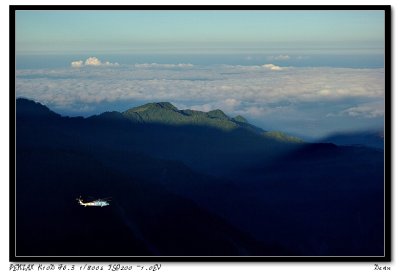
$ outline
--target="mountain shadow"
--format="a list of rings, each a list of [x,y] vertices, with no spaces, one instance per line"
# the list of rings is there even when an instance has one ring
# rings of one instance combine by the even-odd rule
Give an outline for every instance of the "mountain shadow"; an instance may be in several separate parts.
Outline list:
[[[16,123],[17,251],[18,255],[97,256],[298,256],[383,256],[384,233],[383,226],[384,210],[383,201],[384,184],[383,151],[364,147],[343,147],[332,144],[307,144],[279,132],[267,132],[257,128],[240,117],[231,118],[218,110],[206,113],[180,111],[168,103],[152,103],[123,112],[108,112],[87,118],[74,118],[62,117],[40,104],[24,99],[17,99]],[[103,208],[80,207],[75,199],[79,197],[112,197],[111,205]]]
[[[384,130],[370,130],[368,131],[363,131],[343,133],[337,133],[327,137],[319,141],[323,143],[333,143],[338,145],[347,146],[362,146],[381,149],[382,151],[384,148]]]

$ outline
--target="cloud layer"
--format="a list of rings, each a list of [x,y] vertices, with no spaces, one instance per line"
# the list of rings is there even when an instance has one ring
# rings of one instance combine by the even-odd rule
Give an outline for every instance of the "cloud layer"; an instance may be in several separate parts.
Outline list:
[[[65,112],[85,113],[85,111],[92,110],[102,103],[115,103],[141,101],[169,101],[181,108],[189,108],[206,111],[219,108],[232,115],[240,114],[262,125],[268,126],[279,120],[292,121],[295,125],[295,120],[308,120],[312,122],[326,118],[330,123],[334,119],[359,119],[372,119],[384,116],[383,100],[384,96],[384,69],[320,68],[306,68],[282,67],[272,64],[256,66],[224,65],[200,66],[189,64],[165,64],[149,63],[120,66],[91,57],[84,61],[73,61],[69,69],[16,70],[16,95],[31,98]],[[103,69],[74,69],[84,67],[99,67]]]
[[[340,114],[345,115],[352,116],[350,117],[371,118],[381,117],[385,115],[384,105],[383,101],[381,102],[377,102],[361,104],[353,107],[351,107],[340,112]]]
[[[80,68],[86,66],[98,66],[96,67],[103,66],[119,66],[119,64],[117,63],[111,63],[107,61],[105,62],[100,61],[98,58],[94,57],[90,57],[84,61],[80,60],[71,62],[71,67],[76,68]]]
[[[134,67],[137,68],[174,68],[184,68],[193,67],[193,64],[186,63],[172,64],[168,64],[150,63],[145,63],[141,64],[135,64]]]
[[[273,60],[289,60],[291,57],[288,55],[278,55],[276,56],[270,56],[266,59]]]
[[[283,68],[273,64],[265,64],[261,66],[264,68],[266,68],[273,71],[280,71],[285,69]]]

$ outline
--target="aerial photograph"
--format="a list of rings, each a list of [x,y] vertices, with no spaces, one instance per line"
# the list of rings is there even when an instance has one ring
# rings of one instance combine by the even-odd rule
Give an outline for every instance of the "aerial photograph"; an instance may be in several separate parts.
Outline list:
[[[15,251],[10,254],[19,257],[216,257],[309,258],[386,257],[387,253],[385,191],[390,181],[385,179],[385,110],[388,103],[387,77],[385,21],[388,11],[381,8],[366,10],[251,10],[205,10],[141,9],[113,9],[73,10],[25,8],[14,6],[14,18],[15,60],[15,81],[10,94],[15,101],[15,127],[14,234],[11,238]]]

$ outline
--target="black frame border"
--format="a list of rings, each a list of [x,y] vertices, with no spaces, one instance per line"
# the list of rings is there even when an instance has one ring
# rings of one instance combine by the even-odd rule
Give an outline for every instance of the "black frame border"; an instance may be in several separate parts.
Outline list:
[[[267,5],[149,5],[32,5],[9,5],[9,78],[10,82],[9,97],[9,178],[9,262],[16,262],[140,262],[242,262],[372,262],[392,262],[392,166],[392,97],[391,93],[392,81],[392,28],[391,5]],[[385,15],[385,55],[384,59],[385,67],[385,124],[384,128],[385,142],[384,153],[385,159],[384,172],[385,182],[385,237],[384,256],[334,256],[330,257],[326,256],[319,257],[315,256],[247,256],[243,257],[235,256],[221,256],[217,257],[203,256],[153,256],[149,257],[141,256],[114,257],[86,256],[79,257],[75,256],[70,257],[64,256],[51,257],[47,256],[15,256],[15,249],[15,202],[16,167],[15,154],[16,143],[15,106],[16,97],[15,86],[15,72],[16,66],[15,53],[15,26],[16,14],[17,10],[383,10]]]

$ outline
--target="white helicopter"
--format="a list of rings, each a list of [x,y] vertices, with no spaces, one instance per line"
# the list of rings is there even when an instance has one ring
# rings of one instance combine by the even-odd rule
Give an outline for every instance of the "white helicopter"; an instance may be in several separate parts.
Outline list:
[[[102,207],[107,206],[111,204],[109,202],[111,197],[101,199],[93,200],[95,201],[84,202],[80,196],[79,198],[77,198],[79,204],[86,207],[87,206],[88,206]]]

